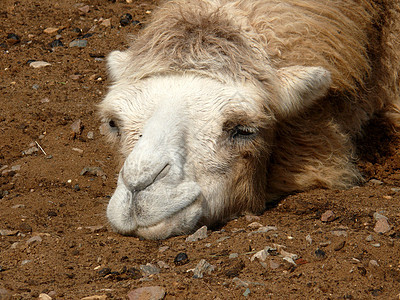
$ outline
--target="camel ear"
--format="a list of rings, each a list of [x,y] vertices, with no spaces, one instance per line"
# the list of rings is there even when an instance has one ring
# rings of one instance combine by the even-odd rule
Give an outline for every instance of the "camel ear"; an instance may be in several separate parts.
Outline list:
[[[331,76],[329,71],[321,67],[312,67],[294,66],[279,69],[277,73],[279,85],[278,90],[279,97],[278,110],[278,114],[283,117],[287,117],[304,110],[304,108],[311,106],[315,101],[325,96],[331,84]]]
[[[119,51],[113,51],[108,55],[107,60],[107,65],[111,79],[115,81],[116,80],[121,77],[124,72],[125,71],[128,64],[129,59],[129,55],[126,50],[125,52]]]

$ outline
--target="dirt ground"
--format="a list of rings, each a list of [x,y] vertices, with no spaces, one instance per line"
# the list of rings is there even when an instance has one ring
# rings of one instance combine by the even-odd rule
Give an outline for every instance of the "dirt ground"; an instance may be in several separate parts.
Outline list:
[[[295,299],[400,299],[400,177],[399,135],[387,135],[378,123],[372,126],[372,136],[365,143],[366,161],[359,164],[366,178],[365,185],[348,190],[313,190],[288,196],[258,217],[242,216],[217,229],[209,230],[207,238],[194,242],[185,242],[186,235],[159,241],[145,241],[116,234],[109,228],[105,215],[105,208],[116,184],[117,162],[114,151],[107,146],[100,132],[96,106],[104,95],[108,84],[104,56],[112,50],[126,48],[128,33],[135,34],[148,18],[158,1],[134,1],[129,5],[125,1],[85,0],[81,3],[71,0],[26,0],[14,1],[2,0],[0,6],[0,261],[0,299],[36,299],[42,292],[55,299],[77,299],[97,295],[99,299],[125,299],[130,291],[141,287],[160,286],[166,291],[165,299]],[[201,278],[193,278],[193,271],[202,258],[215,268]],[[387,217],[390,228],[383,233],[376,233],[376,212]],[[131,13],[135,23],[120,27],[120,16]],[[265,260],[250,258],[269,245]],[[181,252],[186,253],[189,259],[175,265],[174,258]],[[78,39],[87,40],[86,47],[72,47],[71,42]],[[29,65],[33,61],[44,61],[52,64],[39,68]],[[277,227],[265,232],[257,232],[259,225]],[[333,215],[325,223],[326,211],[332,211]]]

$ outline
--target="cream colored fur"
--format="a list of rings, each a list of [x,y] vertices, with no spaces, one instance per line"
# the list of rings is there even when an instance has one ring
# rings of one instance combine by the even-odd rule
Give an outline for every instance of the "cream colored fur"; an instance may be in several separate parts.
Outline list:
[[[109,138],[119,145],[124,164],[120,172],[117,189],[109,203],[107,214],[110,222],[118,232],[152,238],[161,238],[189,232],[201,224],[212,225],[247,211],[256,213],[263,211],[266,202],[286,193],[318,186],[333,188],[346,188],[360,181],[361,177],[355,165],[354,142],[367,122],[377,115],[386,115],[397,126],[399,112],[400,30],[400,1],[243,0],[239,1],[215,0],[177,0],[167,2],[157,10],[148,26],[133,40],[128,51],[113,51],[108,58],[108,66],[113,83],[107,96],[100,105],[102,120],[110,126]]]

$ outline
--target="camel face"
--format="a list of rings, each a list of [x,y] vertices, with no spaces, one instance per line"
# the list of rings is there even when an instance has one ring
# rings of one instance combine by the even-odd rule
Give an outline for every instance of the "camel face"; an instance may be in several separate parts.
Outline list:
[[[119,175],[117,188],[108,205],[107,215],[113,227],[120,233],[141,235],[146,238],[162,238],[192,230],[201,219],[206,220],[224,212],[233,178],[238,177],[236,164],[253,156],[258,156],[259,149],[254,148],[256,144],[262,144],[263,132],[273,127],[272,116],[268,116],[259,95],[247,86],[223,84],[211,79],[191,75],[154,77],[144,80],[133,87],[128,82],[115,85],[102,104],[103,121],[108,125],[111,138],[120,140],[122,155],[125,161]]]
[[[123,76],[110,90],[101,107],[103,122],[108,125],[110,139],[119,141],[124,162],[119,174],[117,188],[108,205],[107,216],[114,229],[123,234],[131,234],[153,239],[158,239],[191,231],[199,224],[212,224],[248,209],[261,210],[264,206],[251,208],[253,200],[264,195],[259,189],[264,190],[271,141],[276,120],[269,103],[280,103],[278,115],[291,115],[326,91],[330,82],[330,74],[321,68],[296,68],[281,69],[271,80],[276,80],[276,90],[265,92],[250,83],[221,82],[214,79],[192,74],[155,76],[132,83],[129,78]],[[306,85],[311,82],[312,89]],[[277,102],[276,97],[283,98]]]

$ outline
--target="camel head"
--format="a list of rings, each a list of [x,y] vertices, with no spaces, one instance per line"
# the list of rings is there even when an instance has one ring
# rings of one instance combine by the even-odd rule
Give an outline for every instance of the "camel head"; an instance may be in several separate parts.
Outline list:
[[[116,189],[108,205],[107,216],[114,229],[121,234],[134,235],[152,239],[159,239],[190,232],[200,225],[211,225],[247,211],[258,212],[264,210],[267,194],[268,166],[270,153],[273,149],[274,130],[279,119],[290,117],[312,104],[314,100],[323,96],[330,85],[330,73],[320,67],[292,67],[271,71],[267,90],[264,84],[250,80],[239,81],[222,76],[218,78],[190,71],[157,73],[139,79],[131,76],[125,67],[130,59],[127,52],[113,51],[107,60],[113,84],[100,106],[101,120],[108,129],[108,136],[119,148],[123,163],[119,173]]]

